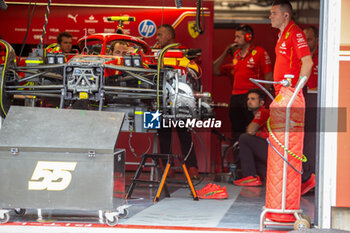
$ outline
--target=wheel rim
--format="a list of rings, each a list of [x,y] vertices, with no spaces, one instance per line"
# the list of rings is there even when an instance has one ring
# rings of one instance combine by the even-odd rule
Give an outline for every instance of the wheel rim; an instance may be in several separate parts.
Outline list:
[[[0,219],[0,223],[3,223],[1,224],[6,223],[9,221],[10,217],[9,213],[4,213],[4,218],[2,218]]]

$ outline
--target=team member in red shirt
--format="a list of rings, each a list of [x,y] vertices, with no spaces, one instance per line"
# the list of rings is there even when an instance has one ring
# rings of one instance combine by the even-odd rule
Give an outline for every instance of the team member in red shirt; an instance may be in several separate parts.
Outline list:
[[[213,66],[213,71],[214,75],[222,75],[226,73],[221,65],[227,55],[231,54],[234,50],[232,64],[233,62],[233,69],[232,73],[234,77],[233,88],[230,103],[230,108],[229,112],[231,123],[231,131],[233,140],[237,142],[239,135],[245,132],[247,126],[253,117],[247,108],[246,102],[248,90],[253,88],[257,88],[257,86],[249,80],[250,78],[259,79],[272,80],[272,67],[270,57],[264,48],[255,45],[252,41],[254,37],[254,30],[248,25],[241,25],[236,30],[234,44],[228,46],[221,56],[214,61]]]
[[[294,75],[294,79],[292,81],[292,87],[295,87],[298,82],[298,77],[305,77],[309,78],[313,64],[309,48],[303,32],[295,23],[292,19],[293,9],[289,1],[287,0],[275,0],[270,11],[270,18],[272,27],[280,30],[279,37],[275,48],[276,58],[273,77],[274,77],[274,81],[281,81],[287,73]],[[278,83],[275,87],[276,94],[278,94],[281,86]]]
[[[309,47],[303,32],[295,23],[292,19],[293,9],[289,1],[287,0],[275,0],[270,11],[270,18],[272,27],[280,29],[279,38],[275,48],[276,58],[274,69],[274,81],[279,81],[283,79],[286,74],[290,74],[294,75],[294,79],[292,81],[292,87],[295,87],[298,83],[301,77],[305,77],[309,78],[313,67],[313,63]],[[301,194],[305,194],[309,190],[315,186],[315,175],[304,172],[302,180]],[[276,94],[278,94],[281,87],[281,85],[275,85]],[[306,166],[303,163],[303,168]]]
[[[250,89],[248,93],[247,105],[249,110],[254,114],[254,118],[248,126],[246,132],[242,134],[239,138],[240,154],[240,160],[243,178],[232,182],[236,185],[243,186],[258,186],[262,185],[262,183],[259,176],[266,178],[268,145],[266,139],[268,136],[268,132],[266,123],[268,119],[269,115],[269,110],[264,107],[265,101],[265,94],[259,89]]]
[[[317,90],[318,78],[318,30],[317,28],[313,26],[309,26],[302,31],[304,32],[312,57],[313,65],[309,80],[308,80],[307,84],[306,84],[309,90]]]

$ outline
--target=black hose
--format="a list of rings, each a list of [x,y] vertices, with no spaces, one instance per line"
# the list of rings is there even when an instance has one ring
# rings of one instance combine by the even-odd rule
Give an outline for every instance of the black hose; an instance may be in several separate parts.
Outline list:
[[[18,66],[20,58],[21,58],[27,38],[31,23],[34,12],[37,2],[37,0],[35,0],[35,2],[31,13],[30,15],[31,4],[31,0],[29,1],[28,10],[27,25],[27,29],[25,35],[21,48],[18,59],[17,60],[16,65]]]
[[[204,0],[197,0],[196,7],[197,5],[196,14],[196,21],[197,29],[200,34],[203,34],[205,29],[204,14],[204,12],[202,10],[202,1]],[[200,16],[202,13],[203,27],[202,29],[201,25],[201,21]]]
[[[287,159],[286,160],[282,154],[281,156],[281,154],[272,144],[269,140],[268,137],[266,140],[267,142],[280,157],[294,170],[298,173],[302,175],[303,173],[304,172],[297,170]]]

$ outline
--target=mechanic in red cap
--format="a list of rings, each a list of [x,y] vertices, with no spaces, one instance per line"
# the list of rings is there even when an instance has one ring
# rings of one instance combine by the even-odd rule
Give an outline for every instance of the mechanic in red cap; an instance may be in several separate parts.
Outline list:
[[[292,87],[295,87],[298,83],[301,77],[305,77],[309,78],[312,70],[313,64],[312,58],[307,41],[303,32],[295,23],[292,19],[293,11],[291,3],[287,0],[275,0],[270,11],[270,18],[272,27],[280,30],[279,37],[275,48],[276,58],[274,69],[274,81],[279,81],[283,79],[286,74],[290,74],[294,75],[294,79],[292,81]],[[304,172],[302,176],[301,196],[306,193],[315,186],[315,175],[305,171],[305,164],[303,164],[303,168]],[[281,87],[278,83],[275,87],[276,95],[278,94]]]
[[[226,66],[221,66],[222,63],[227,55],[232,55],[233,70],[232,71],[234,78],[232,94],[230,104],[229,114],[231,122],[231,131],[233,142],[238,141],[240,135],[246,131],[246,128],[253,118],[252,113],[248,111],[247,104],[247,94],[249,89],[257,88],[257,86],[249,80],[251,78],[265,80],[272,80],[272,66],[270,58],[268,54],[264,48],[257,46],[253,43],[254,33],[253,29],[248,25],[242,25],[236,28],[234,44],[228,46],[222,54],[213,62],[213,71],[214,75],[229,75],[225,69]]]

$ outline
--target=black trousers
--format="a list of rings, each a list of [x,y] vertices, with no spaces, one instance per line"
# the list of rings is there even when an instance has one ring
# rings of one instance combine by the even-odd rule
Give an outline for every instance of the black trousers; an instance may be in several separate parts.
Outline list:
[[[248,111],[247,104],[247,94],[243,94],[241,95],[232,95],[231,98],[230,102],[229,115],[231,122],[231,132],[232,138],[234,142],[239,140],[239,137],[241,134],[246,132],[246,128],[248,125],[252,120],[254,116],[252,112]]]
[[[171,154],[172,152],[172,141],[173,129],[171,128],[163,128],[158,130],[158,135],[160,146],[160,153],[167,154]],[[183,128],[177,127],[176,129],[180,144],[181,148],[181,151],[184,157],[184,159],[191,147],[192,137],[191,133],[187,128]],[[194,149],[194,145],[189,155],[185,161],[186,166],[187,168],[194,167],[198,168],[197,163],[196,155]]]
[[[302,183],[306,182],[311,177],[312,173],[315,173],[316,159],[316,129],[317,107],[317,93],[307,93],[303,90],[304,95],[306,104],[305,115],[305,128],[303,153],[307,156],[307,162],[302,164],[303,170],[302,179]]]
[[[254,176],[258,175],[264,177],[266,177],[267,164],[268,144],[265,139],[254,135],[246,134],[248,133],[244,133],[239,137],[240,155],[240,160],[242,172],[242,177],[250,176]]]

